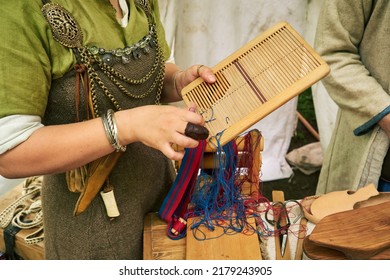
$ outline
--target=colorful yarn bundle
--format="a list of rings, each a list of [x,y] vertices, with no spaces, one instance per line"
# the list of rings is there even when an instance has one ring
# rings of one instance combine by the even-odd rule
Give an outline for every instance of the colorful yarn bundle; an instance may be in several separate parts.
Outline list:
[[[210,230],[214,230],[215,226],[224,226],[224,233],[235,232],[241,232],[243,228],[242,217],[245,216],[245,209],[243,201],[241,199],[241,185],[237,178],[237,147],[235,142],[232,141],[222,147],[218,147],[214,159],[216,161],[214,165],[219,167],[214,169],[211,175],[201,170],[197,183],[192,194],[190,208],[190,216],[195,217],[192,225],[188,225],[193,229],[199,229],[200,225],[204,225]]]
[[[218,227],[222,228],[222,234],[234,234],[238,233],[251,234],[255,233],[261,236],[271,236],[276,233],[273,226],[264,221],[264,213],[272,209],[272,204],[262,194],[260,190],[261,182],[253,182],[253,152],[260,143],[261,135],[255,140],[249,133],[240,138],[245,143],[237,143],[237,139],[229,142],[223,146],[218,144],[215,148],[213,169],[209,170],[203,167],[203,158],[205,146],[204,141],[195,149],[187,149],[176,179],[159,212],[161,218],[168,222],[168,236],[172,239],[182,239],[190,229],[195,238],[201,240],[208,239],[207,232],[213,231]],[[250,217],[256,219],[256,224],[248,222]],[[249,191],[244,187],[244,183],[252,187]],[[193,223],[187,223],[190,218]],[[238,150],[239,144],[241,148]]]

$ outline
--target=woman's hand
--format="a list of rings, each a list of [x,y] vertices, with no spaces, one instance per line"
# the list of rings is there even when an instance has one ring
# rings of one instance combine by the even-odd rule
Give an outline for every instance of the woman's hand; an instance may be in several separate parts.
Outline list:
[[[166,71],[164,85],[164,92],[162,96],[162,102],[174,102],[182,100],[181,92],[183,88],[199,77],[200,77],[208,83],[213,83],[217,80],[211,68],[200,64],[194,65],[190,67],[185,70],[179,70],[177,66],[171,63],[166,63]]]
[[[164,155],[173,160],[180,160],[184,156],[183,151],[175,151],[172,147],[173,143],[185,148],[196,148],[199,142],[192,138],[185,135],[185,133],[188,123],[204,126],[204,120],[202,116],[190,110],[172,106],[165,105],[161,106],[155,105],[149,105],[127,110],[121,111],[114,113],[117,120],[119,141],[123,145],[134,142],[141,142],[150,147],[160,150]]]
[[[197,78],[200,77],[205,81],[208,83],[214,83],[216,80],[216,78],[211,69],[211,68],[208,67],[200,64],[201,65],[194,65],[185,70],[178,73],[176,79],[176,88],[179,93],[180,93],[183,88]]]

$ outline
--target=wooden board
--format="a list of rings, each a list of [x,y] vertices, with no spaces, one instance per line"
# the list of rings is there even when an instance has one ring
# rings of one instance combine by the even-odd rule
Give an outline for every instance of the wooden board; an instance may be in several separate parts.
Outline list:
[[[312,260],[346,260],[347,258],[342,252],[337,250],[317,245],[317,244],[312,241],[311,241],[309,237],[305,238],[305,239],[303,243],[303,249],[305,253],[306,256]],[[370,260],[389,260],[390,258],[390,249],[385,249],[384,251],[380,252],[377,254],[368,258]]]
[[[196,239],[191,231],[187,231],[187,235],[186,240],[187,244],[186,251],[186,259],[189,260],[258,260],[262,259],[261,255],[260,246],[258,235],[254,233],[249,235],[241,233],[232,234],[232,235],[223,234],[223,229],[217,226],[214,231],[210,231],[206,228],[200,228],[206,235],[210,239],[204,240],[200,240]],[[249,219],[249,223],[256,226],[253,218]],[[190,227],[193,221],[192,218],[188,220],[188,226]]]
[[[364,201],[370,198],[379,194],[374,184],[370,184],[366,186],[355,191],[351,191],[347,190],[330,192],[315,199],[311,205],[310,209],[312,214],[318,222],[319,221],[326,216],[335,213],[353,209],[355,204],[359,202]]]
[[[186,239],[184,238],[177,240],[173,240],[168,237],[167,232],[167,223],[158,217],[157,213],[148,213],[144,220],[144,238],[143,245],[144,243],[143,260],[185,260],[185,255]]]
[[[303,250],[305,254],[309,259],[316,260],[345,260],[347,259],[345,255],[340,251],[322,246],[320,246],[309,239],[310,235],[304,239],[303,246]]]
[[[310,240],[318,245],[343,252],[346,257],[350,259],[368,259],[386,249],[390,248],[390,202],[385,202],[380,204],[346,211],[329,215],[323,218],[316,226],[310,236]]]
[[[390,192],[382,192],[375,196],[373,196],[366,200],[358,202],[355,204],[354,204],[353,208],[356,209],[369,206],[376,205],[385,202],[390,201]]]
[[[44,260],[44,246],[42,242],[34,245],[30,245],[25,242],[24,239],[26,236],[34,232],[36,228],[30,229],[24,229],[20,231],[16,234],[15,243],[15,253],[24,259],[29,260]],[[9,205],[21,196],[22,190],[22,184],[21,184],[11,190],[2,196],[0,198],[0,212],[2,211]],[[0,250],[4,252],[5,250],[4,237],[3,230],[4,229],[0,228]]]

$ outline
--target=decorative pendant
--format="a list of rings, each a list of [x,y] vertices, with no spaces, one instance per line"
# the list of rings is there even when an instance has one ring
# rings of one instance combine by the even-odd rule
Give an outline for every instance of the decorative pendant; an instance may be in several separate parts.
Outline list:
[[[54,39],[63,45],[70,48],[82,48],[82,43],[83,35],[81,29],[78,24],[73,18],[71,14],[64,8],[58,4],[50,2],[44,5],[41,10],[44,16],[49,23],[52,30],[53,36]]]
[[[113,64],[113,55],[108,53],[104,54],[102,57],[102,61],[106,64],[112,66]]]

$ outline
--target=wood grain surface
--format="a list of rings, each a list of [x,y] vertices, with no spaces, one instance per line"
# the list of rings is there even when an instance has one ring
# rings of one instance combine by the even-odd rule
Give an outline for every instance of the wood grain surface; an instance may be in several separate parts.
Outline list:
[[[309,238],[313,242],[318,245],[343,252],[348,259],[368,259],[376,255],[386,249],[390,248],[390,201],[375,205],[346,211],[329,215],[323,218],[315,227]]]
[[[242,233],[224,234],[222,227],[215,227],[215,230],[211,231],[205,227],[201,226],[197,232],[203,231],[197,238],[193,233],[192,231],[187,231],[187,235],[186,242],[187,242],[186,255],[186,260],[258,260],[262,259],[261,255],[259,239],[257,233],[252,233],[248,234]],[[248,222],[254,227],[256,227],[255,220],[251,217]],[[193,221],[192,218],[188,220],[188,226],[190,227]],[[202,238],[204,237],[208,238],[203,240],[198,238]]]

